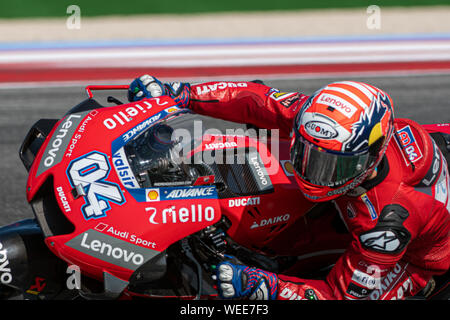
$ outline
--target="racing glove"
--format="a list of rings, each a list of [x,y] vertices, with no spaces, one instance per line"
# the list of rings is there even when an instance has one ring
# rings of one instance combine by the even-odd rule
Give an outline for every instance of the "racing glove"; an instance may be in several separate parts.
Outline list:
[[[241,265],[237,265],[227,261],[218,264],[216,274],[218,283],[219,295],[221,298],[228,299],[248,297],[251,300],[275,300],[277,296],[278,282],[278,278],[276,274],[259,269]]]
[[[131,102],[135,102],[145,98],[154,98],[166,95],[170,96],[176,102],[179,107],[188,107],[189,103],[190,85],[187,83],[177,82],[173,82],[164,84],[157,79],[149,75],[144,75],[140,77],[135,79],[130,85],[128,91],[128,100]]]

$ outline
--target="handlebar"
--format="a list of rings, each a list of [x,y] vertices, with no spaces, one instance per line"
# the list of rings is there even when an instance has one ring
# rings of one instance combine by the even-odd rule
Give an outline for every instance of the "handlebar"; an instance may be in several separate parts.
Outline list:
[[[85,89],[87,94],[89,98],[93,98],[93,94],[92,91],[109,90],[128,90],[129,86],[130,85],[87,85]]]

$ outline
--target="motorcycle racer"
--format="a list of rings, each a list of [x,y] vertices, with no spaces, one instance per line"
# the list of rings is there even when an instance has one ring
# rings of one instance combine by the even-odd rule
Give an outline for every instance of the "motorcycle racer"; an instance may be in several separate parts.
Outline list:
[[[195,84],[181,83],[164,84],[150,76],[146,75],[134,80],[130,86],[128,99],[132,101],[169,94],[181,107],[187,107],[198,113],[230,121],[248,123],[261,128],[280,130],[280,136],[291,136],[291,158],[298,184],[304,195],[314,202],[333,201],[353,240],[324,280],[304,279],[279,275],[255,268],[239,265],[231,261],[221,263],[217,268],[220,295],[225,298],[275,299],[286,300],[313,299],[402,299],[416,294],[432,284],[432,276],[448,272],[450,261],[450,244],[448,235],[450,230],[450,181],[446,157],[428,133],[417,123],[408,119],[394,119],[393,102],[387,93],[366,83],[346,81],[332,83],[318,90],[310,96],[297,92],[282,92],[258,82],[211,82]]]

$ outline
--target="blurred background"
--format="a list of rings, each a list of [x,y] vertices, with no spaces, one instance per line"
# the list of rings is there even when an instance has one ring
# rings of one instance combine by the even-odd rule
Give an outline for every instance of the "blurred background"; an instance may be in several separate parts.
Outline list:
[[[162,78],[203,79],[228,76],[245,78],[253,75],[281,78],[291,75],[295,77],[341,75],[355,72],[359,75],[394,71],[407,74],[447,70],[449,57],[448,38],[450,31],[450,0],[394,0],[374,1],[366,0],[320,1],[290,0],[248,0],[210,1],[204,0],[182,1],[126,1],[50,0],[44,1],[19,0],[0,2],[0,79],[1,83],[32,82],[69,82],[91,80],[119,80],[132,78],[143,71],[153,73]]]
[[[84,87],[89,84],[128,84],[134,78],[144,74],[151,74],[165,81],[251,80],[258,79],[283,91],[300,91],[309,94],[331,81],[344,80],[358,80],[367,82],[386,90],[393,97],[397,117],[407,117],[422,123],[450,122],[450,0],[343,0],[339,1],[325,0],[242,0],[140,1],[136,0],[118,1],[15,0],[0,2],[0,111],[1,189],[7,191],[0,194],[3,213],[0,222],[10,222],[31,214],[25,199],[26,172],[19,160],[18,149],[30,126],[40,118],[59,118],[70,108],[85,98]]]

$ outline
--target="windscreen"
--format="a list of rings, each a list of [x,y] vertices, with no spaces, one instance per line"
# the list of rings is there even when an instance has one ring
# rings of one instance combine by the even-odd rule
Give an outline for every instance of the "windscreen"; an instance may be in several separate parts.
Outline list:
[[[163,186],[192,185],[199,176],[213,174],[207,171],[207,167],[198,164],[201,163],[195,159],[196,154],[192,151],[201,146],[203,134],[225,134],[225,132],[215,128],[219,120],[208,117],[194,114],[187,110],[156,123],[127,143],[124,147],[125,154],[135,177],[140,187],[145,188]]]

